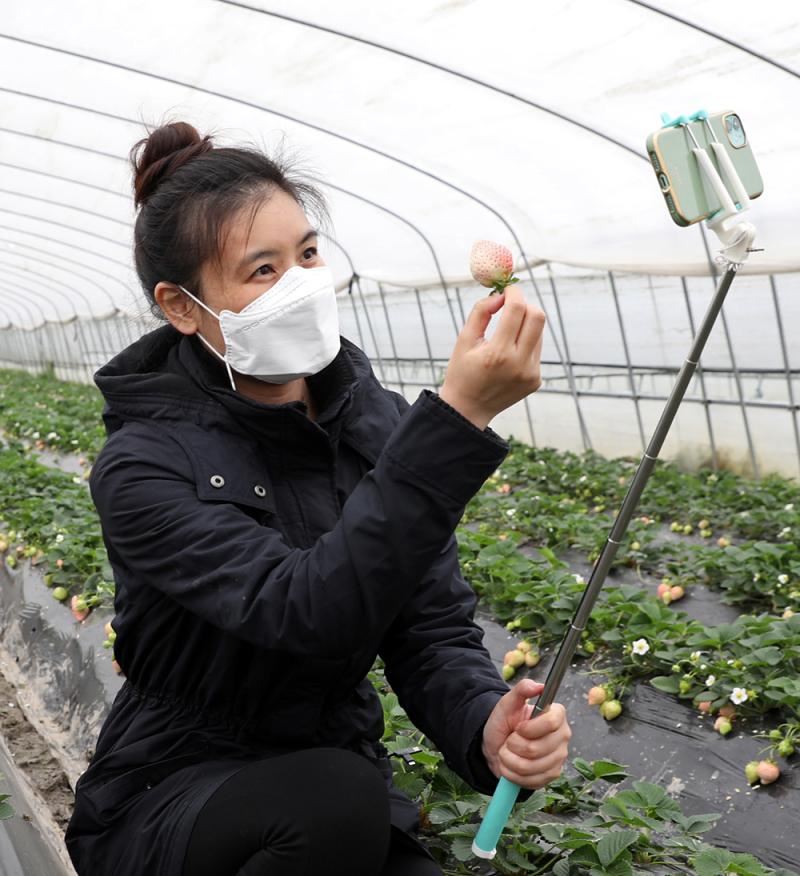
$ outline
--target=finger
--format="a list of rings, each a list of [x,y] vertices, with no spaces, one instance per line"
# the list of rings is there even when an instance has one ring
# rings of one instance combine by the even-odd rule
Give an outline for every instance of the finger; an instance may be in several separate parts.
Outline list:
[[[564,742],[557,750],[544,757],[531,760],[519,756],[502,748],[499,753],[501,774],[513,782],[523,787],[541,787],[558,777],[563,770],[563,766],[568,756],[568,745]]]
[[[519,335],[517,342],[523,357],[527,360],[533,357],[535,353],[537,344],[541,342],[543,331],[546,321],[546,316],[542,310],[532,305],[529,305]]]
[[[506,288],[504,296],[505,300],[502,313],[492,341],[502,348],[509,348],[515,345],[527,310],[527,306],[522,291],[512,286]]]
[[[459,336],[472,345],[483,337],[492,317],[504,304],[505,296],[501,294],[488,296],[477,301],[470,312]]]
[[[528,739],[539,739],[558,730],[566,721],[566,714],[563,705],[554,702],[546,711],[527,721],[521,723],[515,728],[515,732]]]
[[[571,728],[565,723],[553,732],[536,739],[530,739],[515,731],[508,736],[505,743],[509,750],[522,757],[533,759],[547,756],[561,745],[568,742],[572,736]]]

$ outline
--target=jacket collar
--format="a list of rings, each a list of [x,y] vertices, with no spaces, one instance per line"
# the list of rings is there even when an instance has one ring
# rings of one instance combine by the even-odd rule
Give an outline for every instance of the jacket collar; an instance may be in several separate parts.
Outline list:
[[[94,381],[106,399],[103,417],[109,436],[128,420],[190,421],[204,428],[216,428],[239,434],[243,431],[272,440],[281,440],[293,421],[313,429],[321,427],[338,433],[344,422],[357,413],[371,369],[367,356],[347,339],[341,338],[341,350],[327,367],[309,379],[309,385],[317,403],[318,415],[316,423],[307,420],[305,403],[265,404],[240,394],[230,387],[224,364],[210,353],[198,338],[180,333],[169,323],[144,335],[109,361],[94,374]]]

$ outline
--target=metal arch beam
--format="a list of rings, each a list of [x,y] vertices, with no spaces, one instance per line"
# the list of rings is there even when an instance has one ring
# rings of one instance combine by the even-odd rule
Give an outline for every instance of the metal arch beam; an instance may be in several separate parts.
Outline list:
[[[333,35],[374,48],[431,68],[491,91],[557,118],[605,140],[640,158],[647,160],[647,156],[632,147],[601,131],[574,118],[545,105],[527,98],[516,92],[499,87],[479,78],[423,57],[362,37],[329,27],[284,14],[249,5],[238,0],[215,0],[223,4],[237,7]]]
[[[35,174],[72,183],[73,184],[88,188],[128,200],[130,200],[130,195],[115,191],[107,187],[94,184],[85,181],[48,172],[15,164],[10,162],[0,161],[0,166]],[[0,91],[6,90],[0,87]]]
[[[72,210],[130,228],[133,228],[133,223],[123,220],[81,207],[54,200],[17,191],[10,190],[0,187],[0,193],[7,194],[32,200],[50,204]]]
[[[545,305],[520,239],[511,225],[499,211],[475,195],[435,174],[387,152],[321,126],[249,101],[179,80],[80,53],[17,37],[0,32],[0,38],[23,43],[129,72],[173,84],[266,112],[363,149],[432,179],[483,207],[498,219],[512,237],[520,253],[533,288],[543,310]],[[547,320],[546,326],[550,333],[553,345],[567,377],[581,432],[584,448],[591,448],[591,442],[583,417],[571,365],[564,357],[551,321]],[[118,156],[110,156],[123,160]]]
[[[16,291],[13,287],[17,284],[8,284],[4,280],[0,280],[0,288],[8,294],[22,295],[26,303],[17,303],[23,312],[27,312],[32,322],[31,331],[49,323],[55,324],[55,321],[48,319],[44,314],[40,306],[36,304],[41,320],[40,324],[35,324],[35,316],[32,311],[28,308],[27,304],[31,303],[35,303],[35,299],[30,297],[30,290],[20,287],[26,291]],[[18,327],[25,329],[21,325]]]
[[[779,62],[740,43],[673,13],[657,7],[642,0],[627,0],[632,3],[653,12],[678,22],[750,55],[795,77],[800,78],[800,72]]]
[[[392,210],[370,199],[337,185],[328,182],[324,184],[331,188],[365,203],[382,211],[393,217],[409,227],[421,238],[430,251],[448,306],[456,336],[459,334],[459,327],[448,296],[446,282],[435,249],[427,236],[414,223]]]
[[[44,240],[59,245],[68,247],[72,250],[85,253],[124,268],[131,268],[130,264],[113,258],[96,251],[85,248],[63,240],[34,232],[29,230],[7,225],[0,223],[0,229],[26,235],[40,240]],[[0,213],[5,212],[0,207]],[[37,218],[31,216],[28,218]],[[127,285],[125,288],[130,289]]]
[[[46,274],[26,269],[21,269],[18,265],[0,260],[0,265],[14,269],[15,274],[21,274],[23,278],[28,279],[39,278],[38,282],[45,281],[46,287],[57,294],[64,296],[70,303],[77,319],[78,317],[77,311],[67,292],[57,288],[52,277]],[[91,305],[85,295],[78,289],[62,281],[58,282],[70,291],[74,293],[86,303],[91,318],[95,319]]]
[[[102,240],[124,249],[128,250],[129,246],[113,239],[63,223],[48,219],[39,216],[5,208],[0,205],[0,213],[5,213],[16,216],[42,222],[72,231],[87,235],[96,239]]]
[[[11,128],[0,126],[0,132],[12,134],[31,139],[45,140],[65,146],[79,149],[104,157],[121,160],[120,156],[90,147],[82,146],[76,146],[65,141],[61,141],[54,138],[48,138]],[[4,36],[0,33],[0,37]]]
[[[53,270],[62,271],[76,277],[81,280],[94,286],[104,294],[114,309],[113,313],[109,314],[109,318],[114,316],[120,312],[110,294],[96,281],[73,270],[56,265]],[[17,256],[46,265],[52,265],[53,259],[47,260],[32,255],[12,252],[0,248],[0,254],[12,256]],[[51,275],[50,277],[54,282],[58,282],[58,278]],[[66,259],[58,259],[58,261],[66,261]],[[92,314],[93,320],[98,318]],[[0,238],[0,242],[6,239]]]
[[[33,326],[31,331],[35,331],[42,328],[46,330],[48,325],[57,325],[62,326],[65,324],[63,320],[50,320],[45,317],[42,308],[38,305],[37,296],[28,287],[17,284],[9,284],[2,281],[2,285],[10,294],[20,294],[25,295],[26,301],[37,306],[43,321],[40,326]],[[57,313],[55,306],[47,299],[43,299],[49,303]],[[77,321],[77,314],[69,321],[70,322]],[[24,290],[24,292],[16,292],[17,288]],[[67,351],[66,343],[64,343],[64,350]],[[65,363],[68,357],[64,356]],[[32,358],[36,360],[36,355]],[[34,355],[36,351],[34,348]]]
[[[363,196],[326,181],[325,185],[370,205],[392,216],[405,224],[418,234],[429,249],[447,301],[456,336],[459,330],[446,289],[446,284],[440,264],[434,248],[430,240],[414,223],[388,208]],[[136,125],[142,124],[139,120],[117,114],[113,114],[90,107],[26,92],[0,87],[0,91],[7,91],[30,99],[42,101],[104,117]],[[84,148],[64,141],[56,141],[41,135],[33,135],[38,139],[80,149]],[[53,174],[45,175],[71,182],[81,182]],[[109,155],[116,160],[127,162],[123,157]],[[34,173],[42,172],[29,168],[19,168]],[[102,187],[94,187],[113,194],[120,195]],[[67,206],[54,201],[50,202],[62,206]],[[132,223],[123,223],[132,227]],[[0,188],[0,192],[6,191]],[[129,194],[128,200],[132,200]]]
[[[10,238],[0,237],[0,242],[4,242],[36,252],[53,257],[56,257],[59,261],[68,262],[99,274],[107,279],[120,285],[128,292],[133,291],[119,278],[88,264],[60,255],[55,254],[50,251],[39,248],[26,243],[17,241]],[[69,243],[50,238],[51,242],[61,246],[72,248]],[[9,227],[0,224],[0,229],[6,229]],[[106,293],[112,301],[110,294]],[[17,231],[17,229],[9,229],[13,231]]]

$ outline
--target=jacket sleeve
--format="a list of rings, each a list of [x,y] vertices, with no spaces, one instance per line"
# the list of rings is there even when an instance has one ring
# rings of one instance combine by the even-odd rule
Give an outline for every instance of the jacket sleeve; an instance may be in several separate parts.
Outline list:
[[[386,678],[411,720],[440,750],[449,766],[480,793],[492,794],[497,781],[489,769],[480,749],[483,726],[497,702],[509,689],[482,643],[484,631],[473,621],[477,597],[460,574],[456,539],[451,538],[444,552],[430,568],[414,594],[389,627],[379,650],[385,665]]]
[[[122,565],[130,577],[160,591],[191,612],[220,629],[260,647],[306,656],[346,657],[368,636],[378,642],[450,538],[467,502],[507,454],[508,444],[489,429],[481,431],[427,389],[401,417],[376,463],[351,494],[336,525],[307,550],[289,547],[278,530],[258,523],[232,503],[208,503],[198,498],[190,463],[176,441],[165,450],[163,433],[147,426],[137,429],[134,440],[109,441],[93,467],[90,484],[111,561]]]

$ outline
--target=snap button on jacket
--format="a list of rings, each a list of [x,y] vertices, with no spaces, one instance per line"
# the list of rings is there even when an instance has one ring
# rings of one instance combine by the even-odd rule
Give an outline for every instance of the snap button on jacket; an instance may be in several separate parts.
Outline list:
[[[480,753],[480,731],[497,701],[508,689],[482,645],[482,630],[474,623],[475,595],[460,575],[454,531],[466,504],[506,455],[509,446],[490,429],[480,431],[432,392],[423,391],[413,405],[379,385],[363,352],[345,338],[335,361],[309,380],[317,414],[312,422],[303,403],[263,404],[231,390],[224,368],[194,339],[166,325],[143,336],[100,369],[94,379],[106,400],[103,416],[108,436],[89,479],[115,581],[115,655],[127,677],[102,727],[90,765],[77,784],[75,809],[65,839],[80,876],[178,876],[192,825],[205,800],[245,762],[307,747],[334,746],[359,752],[381,769],[389,787],[392,823],[413,835],[418,825],[416,806],[392,784],[380,702],[366,675],[378,654],[385,662],[387,679],[416,726],[435,742],[450,766],[477,790],[491,794],[496,783]]]

